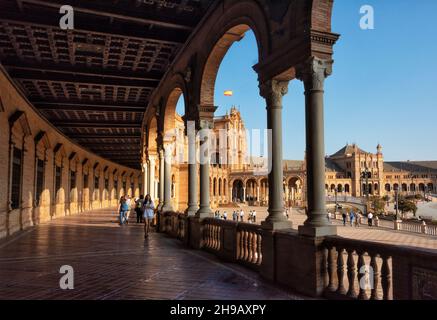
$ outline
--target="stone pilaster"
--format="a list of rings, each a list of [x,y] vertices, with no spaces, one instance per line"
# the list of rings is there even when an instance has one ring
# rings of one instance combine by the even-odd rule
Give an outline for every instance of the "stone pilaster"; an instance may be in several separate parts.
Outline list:
[[[173,211],[173,209],[171,201],[171,174],[172,152],[172,144],[169,142],[165,142],[164,145],[164,201],[162,211],[165,212],[169,212]]]
[[[288,91],[288,81],[284,81],[270,80],[260,85],[260,94],[265,98],[267,107],[267,129],[271,130],[271,137],[269,150],[271,153],[271,169],[269,175],[269,207],[268,209],[269,215],[263,223],[262,221],[262,227],[265,229],[277,230],[278,229],[287,229],[292,227],[291,222],[287,220],[284,215],[283,194],[283,164],[282,137],[282,101],[283,97]]]
[[[165,162],[164,155],[164,150],[160,149],[159,154],[159,201],[158,210],[161,211],[163,207],[164,203],[164,183],[165,177],[164,160]]]
[[[142,173],[143,183],[143,192],[144,196],[148,194],[148,167],[147,162],[144,162],[142,165],[142,169],[143,169]]]
[[[210,145],[209,136],[210,131],[213,127],[213,122],[206,120],[201,120],[200,123],[201,132],[200,153],[200,205],[199,209],[196,214],[196,217],[201,218],[211,217],[213,213],[210,207],[210,188],[209,184],[210,156],[209,143]]]
[[[188,203],[187,216],[195,216],[199,208],[198,206],[197,193],[197,171],[196,148],[196,131],[193,125],[188,132],[188,172],[189,178],[188,185],[189,183],[188,198]]]
[[[301,65],[296,68],[296,74],[297,78],[303,81],[305,86],[306,130],[306,155],[307,159],[308,217],[303,226],[299,227],[299,233],[303,235],[316,237],[336,234],[336,227],[331,225],[327,217],[325,190],[325,154],[324,131],[324,79],[332,73],[332,65],[333,61],[323,60],[312,56],[307,62]]]
[[[156,158],[154,155],[150,155],[149,158],[149,193],[153,201],[154,200],[155,200],[156,195],[155,192],[155,172]]]

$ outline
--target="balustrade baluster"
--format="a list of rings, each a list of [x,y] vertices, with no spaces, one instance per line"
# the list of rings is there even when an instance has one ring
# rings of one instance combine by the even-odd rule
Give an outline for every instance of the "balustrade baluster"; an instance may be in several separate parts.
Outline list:
[[[257,245],[258,251],[257,249],[258,255],[257,264],[260,265],[262,261],[262,236],[259,234],[258,233],[257,240]]]
[[[358,276],[359,292],[358,299],[361,300],[368,300],[368,297],[366,291],[366,287],[364,286],[369,278],[371,274],[368,273],[367,270],[364,258],[364,252],[357,252],[358,256]]]
[[[343,253],[344,249],[340,248],[338,248],[337,253],[338,254],[337,261],[337,270],[338,284],[337,293],[342,295],[346,294],[346,290],[344,286],[344,280],[345,272],[344,268],[345,266],[344,262]]]
[[[392,279],[391,270],[389,265],[389,261],[390,257],[388,256],[382,256],[383,264],[382,262],[381,273],[381,281],[383,292],[383,300],[392,300],[391,288],[392,284]]]
[[[253,240],[252,242],[252,233],[248,231],[248,255],[247,262],[251,262],[253,257],[252,244]]]
[[[336,289],[335,277],[336,273],[335,273],[337,265],[337,262],[335,258],[335,254],[336,252],[334,247],[329,247],[328,250],[327,264],[328,272],[328,290],[334,293],[337,288]]]
[[[354,249],[350,249],[346,251],[348,255],[347,264],[348,271],[347,272],[348,277],[349,287],[347,294],[348,296],[352,298],[356,298],[357,296],[355,285],[356,273],[356,267],[353,255],[354,253]]]
[[[236,259],[238,260],[240,259],[241,251],[241,232],[237,230],[236,235]]]
[[[379,282],[380,278],[379,267],[376,260],[377,256],[377,254],[372,254],[371,256],[371,260],[370,265],[372,269],[373,273],[373,284],[372,282],[373,287],[371,290],[371,295],[370,299],[373,300],[380,300],[379,295]]]
[[[247,261],[249,256],[248,243],[248,235],[247,231],[244,231],[244,259],[242,260]]]

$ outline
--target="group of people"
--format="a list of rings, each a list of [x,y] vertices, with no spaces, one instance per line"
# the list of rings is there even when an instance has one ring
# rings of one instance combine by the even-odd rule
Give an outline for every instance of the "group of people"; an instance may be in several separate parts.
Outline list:
[[[232,214],[232,220],[238,222],[244,222],[245,214],[245,212],[241,209],[239,210],[234,210]],[[214,212],[214,218],[219,219],[228,220],[228,215],[226,211],[224,211],[222,215],[219,210],[218,210]],[[247,222],[252,223],[256,223],[256,217],[257,215],[256,210],[250,210],[249,215],[247,219]]]
[[[343,225],[346,226],[348,218],[349,218],[349,222],[350,226],[352,226],[359,227],[362,222],[362,216],[359,212],[355,212],[352,210],[348,211],[343,211],[342,213],[342,217]],[[367,216],[368,226],[371,227],[373,226],[373,213],[370,212]],[[328,213],[328,218],[330,221],[332,217],[332,213]]]
[[[140,197],[134,200],[137,223],[144,223],[144,235],[145,239],[148,238],[149,233],[151,228],[152,221],[154,220],[155,208],[154,203],[149,194],[145,198],[142,194]],[[119,208],[119,222],[120,226],[124,225],[129,223],[129,216],[132,209],[132,204],[131,197],[128,195],[120,197]]]

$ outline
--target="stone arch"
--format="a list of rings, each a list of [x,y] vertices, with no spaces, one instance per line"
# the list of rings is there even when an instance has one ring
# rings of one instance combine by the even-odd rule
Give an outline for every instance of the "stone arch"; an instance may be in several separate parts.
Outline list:
[[[217,179],[215,176],[213,179],[213,195],[214,197],[217,196]]]
[[[147,126],[147,152],[150,154],[157,154],[158,152],[158,144],[157,140],[158,136],[158,125],[157,120],[155,116],[154,116],[150,118],[150,119]]]
[[[163,103],[162,117],[160,117],[162,122],[161,127],[164,132],[171,130],[175,128],[176,110],[177,104],[181,96],[184,98],[185,114],[189,113],[189,96],[186,84],[181,74],[175,74],[170,82],[172,85],[168,88],[170,88],[163,97],[164,105]]]
[[[268,20],[263,9],[260,5],[252,1],[237,1],[229,6],[208,34],[209,38],[205,39],[205,46],[209,48],[208,55],[202,64],[203,68],[201,74],[199,100],[201,106],[214,106],[214,92],[217,75],[220,65],[224,57],[234,42],[241,40],[246,32],[250,30],[254,32],[257,43],[258,51],[258,60],[263,61],[269,55],[271,42],[270,29],[267,22]]]
[[[237,179],[239,178],[232,180],[232,201],[235,202],[244,202],[244,192],[243,187],[244,189],[244,183],[242,179]]]

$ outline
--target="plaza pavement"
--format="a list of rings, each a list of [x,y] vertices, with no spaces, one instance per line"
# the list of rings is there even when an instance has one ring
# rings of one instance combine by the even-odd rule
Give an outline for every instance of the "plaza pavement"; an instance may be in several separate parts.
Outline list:
[[[290,293],[276,287],[261,279],[257,273],[238,265],[221,262],[214,256],[205,252],[186,249],[178,240],[172,239],[163,234],[152,233],[148,240],[144,241],[142,225],[132,223],[119,228],[114,210],[99,210],[74,216],[59,218],[23,232],[16,236],[0,242],[0,299],[55,299],[70,300],[74,299],[129,300],[145,299],[182,300],[186,299],[239,300],[262,300],[273,299],[278,300],[303,299],[304,297]],[[74,271],[74,290],[61,290],[59,283],[62,276],[59,269],[64,265],[72,266]]]
[[[338,225],[337,231],[339,236],[353,239],[370,241],[389,244],[400,246],[418,247],[437,250],[437,237],[433,236],[418,234],[402,231],[397,231],[384,228],[369,227],[364,225],[359,227],[343,226],[341,221],[333,221],[333,224]],[[306,217],[303,211],[293,209],[289,215],[290,222],[292,220],[293,229],[297,230],[299,225],[303,225]],[[267,208],[263,207],[256,207],[242,206],[245,213],[245,221],[247,222],[249,211],[255,209],[257,214],[257,223],[259,223],[265,219],[268,215]],[[226,210],[228,219],[232,219],[233,208],[220,208],[221,213]],[[236,207],[235,209],[240,209]]]

